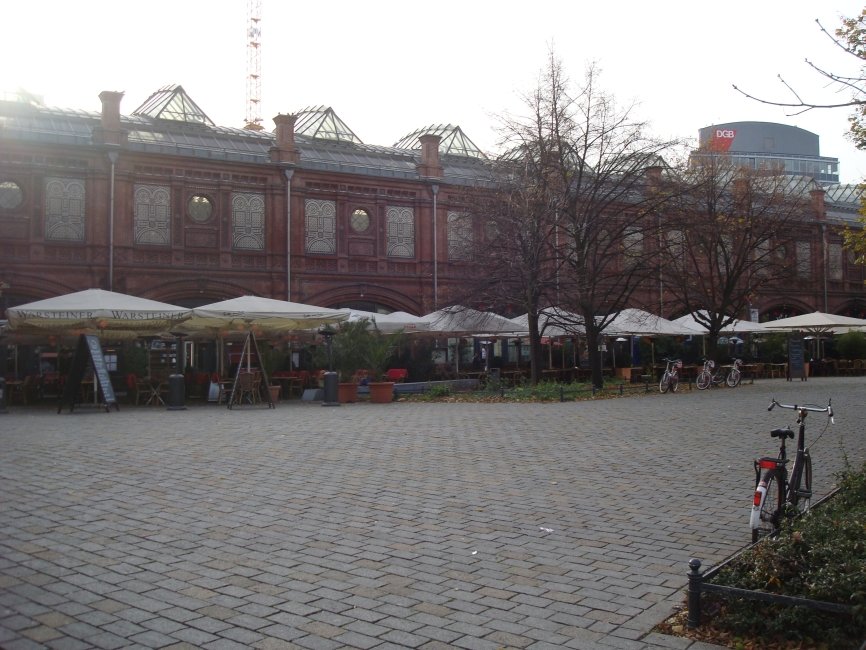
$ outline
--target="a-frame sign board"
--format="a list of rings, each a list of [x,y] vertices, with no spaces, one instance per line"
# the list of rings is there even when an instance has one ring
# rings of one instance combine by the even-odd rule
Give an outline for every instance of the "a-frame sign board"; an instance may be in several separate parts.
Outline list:
[[[102,398],[100,403],[108,413],[112,405],[119,411],[119,406],[111,382],[108,369],[98,336],[81,334],[79,338],[68,376],[61,397],[57,412],[60,413],[66,404],[72,412],[79,399],[81,386],[88,366],[93,367],[94,395]]]
[[[801,381],[807,381],[807,376],[805,364],[804,347],[804,342],[802,337],[797,335],[792,335],[788,340],[788,371],[787,380],[790,381],[798,377]]]
[[[232,409],[239,394],[238,386],[240,373],[252,370],[251,360],[253,349],[255,352],[255,357],[259,365],[256,369],[261,371],[261,381],[258,386],[259,398],[263,403],[267,403],[270,409],[275,407],[269,388],[269,379],[266,371],[261,364],[261,357],[255,336],[253,332],[249,332],[245,340],[240,359],[233,380],[231,392],[227,404],[228,409]]]

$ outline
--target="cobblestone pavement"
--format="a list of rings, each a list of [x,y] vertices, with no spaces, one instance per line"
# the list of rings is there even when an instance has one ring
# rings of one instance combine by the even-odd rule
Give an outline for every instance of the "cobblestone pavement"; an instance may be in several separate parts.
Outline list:
[[[825,493],[845,461],[860,464],[866,456],[864,378],[814,378],[807,382],[761,381],[740,388],[556,404],[356,404],[333,408],[297,401],[270,409],[199,406],[182,411],[126,407],[116,412],[10,408],[0,419],[0,645],[4,648],[442,648],[711,648],[707,645],[650,632],[682,599],[689,557],[699,557],[707,567],[741,548],[749,538],[747,511],[753,483],[752,458],[774,451],[768,430],[794,422],[790,412],[766,411],[769,400],[824,403],[832,395],[838,418],[814,447],[816,492]],[[826,418],[813,415],[808,432],[813,441],[823,429]]]

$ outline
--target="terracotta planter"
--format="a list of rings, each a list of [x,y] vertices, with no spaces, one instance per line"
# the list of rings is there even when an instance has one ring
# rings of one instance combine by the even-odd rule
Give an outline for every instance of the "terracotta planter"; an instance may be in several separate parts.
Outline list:
[[[353,382],[340,382],[338,385],[338,401],[341,403],[347,403],[356,402],[358,398],[357,384]]]
[[[389,403],[393,401],[394,391],[394,382],[372,382],[369,384],[370,396],[370,401],[374,403]]]

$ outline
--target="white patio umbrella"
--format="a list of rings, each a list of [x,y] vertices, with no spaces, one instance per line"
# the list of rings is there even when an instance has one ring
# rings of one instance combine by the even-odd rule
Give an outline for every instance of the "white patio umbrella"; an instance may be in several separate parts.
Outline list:
[[[247,295],[194,308],[191,318],[178,329],[192,335],[205,334],[217,339],[221,375],[223,358],[222,347],[224,338],[231,333],[250,332],[265,336],[315,329],[323,325],[337,323],[347,319],[348,315],[345,311],[331,309],[299,303]],[[249,355],[247,361],[248,365],[250,361]]]
[[[603,330],[603,334],[607,336],[693,336],[700,335],[704,332],[692,327],[672,321],[639,309],[629,308],[621,311]]]
[[[202,331],[232,330],[241,331],[259,330],[262,334],[271,334],[312,329],[327,324],[333,324],[348,319],[348,314],[344,311],[255,296],[243,296],[231,299],[194,308],[190,318],[179,330],[191,333]]]
[[[818,346],[818,355],[823,357],[823,339],[828,337],[823,335],[841,334],[853,330],[866,330],[866,320],[816,311],[814,312],[797,316],[765,322],[765,331],[788,332],[797,331],[817,336]]]
[[[490,337],[513,335],[518,335],[523,331],[521,327],[511,320],[492,312],[485,312],[466,307],[456,305],[441,309],[421,317],[423,322],[427,324],[429,332],[441,334],[445,336],[456,337],[479,335]],[[455,363],[455,368],[459,370],[459,340]]]
[[[452,306],[444,308],[421,317],[422,322],[427,324],[429,331],[458,336],[477,334],[501,335],[508,334],[515,334],[523,331],[519,325],[509,319],[492,312],[480,311],[470,308],[459,306]]]
[[[691,327],[674,322],[646,311],[634,308],[623,309],[601,332],[606,336],[616,337],[629,336],[645,336],[649,337],[666,336],[698,336],[704,333]],[[651,342],[651,363],[655,365],[654,354],[654,342]]]
[[[829,332],[842,333],[852,330],[866,329],[866,319],[843,316],[816,311],[811,313],[762,323],[766,330],[789,331],[800,331],[814,333],[825,333]]]
[[[585,328],[580,317],[575,314],[560,309],[556,307],[550,307],[542,310],[539,316],[539,328],[543,336],[573,336],[585,333]],[[523,315],[510,319],[521,328],[524,333],[528,331],[528,313]]]
[[[89,289],[8,308],[6,312],[9,322],[9,329],[13,332],[58,334],[90,333],[108,337],[130,338],[169,332],[191,317],[190,309],[166,303],[100,289]]]
[[[370,321],[371,327],[375,324],[375,327],[384,333],[393,333],[401,331],[406,332],[419,332],[428,330],[428,324],[420,317],[401,311],[384,314],[352,309],[339,310],[344,311],[348,313],[348,319],[350,322],[360,320],[365,318]]]
[[[722,328],[721,333],[753,333],[766,331],[766,324],[736,319]],[[694,314],[687,314],[672,321],[679,324],[698,330],[701,334],[706,334],[707,330],[706,326],[698,322]],[[705,309],[698,313],[706,314]]]

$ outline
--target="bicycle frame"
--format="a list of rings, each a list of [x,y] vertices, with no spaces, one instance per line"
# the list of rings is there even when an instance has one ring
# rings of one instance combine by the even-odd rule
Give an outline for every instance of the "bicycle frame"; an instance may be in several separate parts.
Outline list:
[[[669,359],[667,358],[663,360],[666,362],[666,367],[660,380],[659,386],[660,392],[665,393],[669,390],[676,392],[679,380],[678,372],[682,367],[682,361],[678,359]]]
[[[696,378],[696,385],[699,390],[702,390],[725,383],[730,387],[736,387],[740,382],[740,369],[743,362],[739,359],[734,359],[730,368],[725,374],[725,366],[717,365],[712,359],[705,359],[703,368]]]
[[[793,465],[789,476],[787,468],[787,455],[786,442],[788,438],[794,439],[794,433],[789,427],[772,430],[770,436],[780,438],[779,454],[776,458],[764,457],[754,461],[756,481],[750,518],[750,527],[753,532],[753,542],[757,540],[757,534],[762,522],[762,513],[768,513],[768,506],[774,507],[770,514],[771,534],[775,534],[780,525],[782,515],[796,509],[802,498],[807,504],[812,495],[811,486],[811,458],[805,444],[805,419],[809,412],[827,412],[832,424],[834,421],[831,403],[826,407],[782,404],[773,399],[767,410],[771,410],[776,406],[797,411],[798,428],[796,452]],[[774,506],[766,503],[768,489],[774,479],[777,483],[779,491],[779,503]],[[802,487],[804,467],[806,472],[806,486]]]

